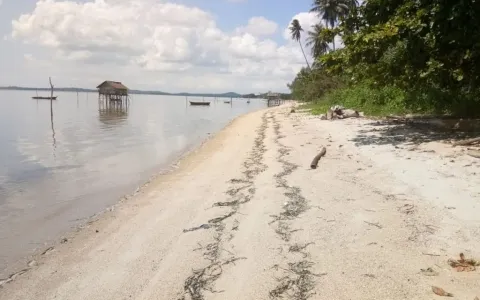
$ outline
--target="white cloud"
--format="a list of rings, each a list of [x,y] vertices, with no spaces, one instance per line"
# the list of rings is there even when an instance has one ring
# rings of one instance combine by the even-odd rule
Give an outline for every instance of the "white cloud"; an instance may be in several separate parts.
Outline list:
[[[261,37],[262,36],[267,36],[272,35],[276,32],[278,28],[278,24],[263,17],[252,17],[249,21],[247,26],[238,28],[236,33],[248,33],[252,35]]]
[[[143,84],[151,87],[161,79],[163,86],[156,86],[152,88],[170,91],[190,90],[217,91],[232,90],[247,92],[252,90],[279,89],[285,90],[285,86],[303,65],[303,58],[297,46],[288,42],[284,45],[279,45],[272,40],[263,37],[273,34],[278,28],[277,24],[262,17],[251,18],[246,26],[230,34],[218,28],[212,15],[198,8],[152,0],[94,0],[83,3],[68,1],[40,0],[33,11],[20,17],[12,22],[12,38],[49,50],[52,55],[49,59],[58,66],[58,70],[76,78],[83,75],[86,80],[100,80],[87,76],[91,74],[99,75],[111,73],[109,78],[126,81],[131,86]],[[66,70],[69,64],[76,66],[75,70]],[[116,74],[120,78],[110,78]]]
[[[315,24],[317,24],[321,21],[315,13],[306,12],[302,12],[293,16],[289,23],[289,24],[295,19],[297,19],[302,27],[304,31],[303,36],[305,38],[307,34],[307,32],[311,30]],[[283,36],[286,39],[290,40],[291,38],[290,31],[288,27],[284,29]]]

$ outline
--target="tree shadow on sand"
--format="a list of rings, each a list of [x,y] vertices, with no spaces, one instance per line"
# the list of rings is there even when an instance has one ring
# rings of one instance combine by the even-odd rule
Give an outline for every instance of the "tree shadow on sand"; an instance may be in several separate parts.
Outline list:
[[[374,121],[364,124],[362,128],[352,140],[356,146],[381,145],[403,146],[412,145],[417,145],[430,142],[454,142],[470,138],[480,137],[480,132],[463,132],[452,129],[441,129],[431,124],[386,120]]]

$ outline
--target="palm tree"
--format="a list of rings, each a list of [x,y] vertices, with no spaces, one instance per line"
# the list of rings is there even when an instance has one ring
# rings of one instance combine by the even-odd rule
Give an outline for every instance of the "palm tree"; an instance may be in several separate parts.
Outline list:
[[[357,8],[359,5],[359,1],[357,0],[346,0],[346,4],[348,5],[350,11],[351,10]]]
[[[324,27],[320,24],[316,24],[313,28],[313,30],[308,32],[308,36],[306,46],[311,47],[311,51],[314,58],[318,57],[325,53],[329,50],[328,42],[323,39],[321,35],[321,33]]]
[[[310,11],[318,14],[321,19],[325,21],[325,24],[328,29],[329,26],[333,29],[339,18],[347,15],[350,9],[350,5],[356,5],[356,0],[314,0],[313,5]],[[333,50],[335,50],[335,42],[333,39]]]
[[[294,19],[289,27],[292,39],[298,42],[300,46],[307,65],[310,70],[310,66],[304,51],[301,41],[301,35],[303,31],[303,29],[297,19]]]

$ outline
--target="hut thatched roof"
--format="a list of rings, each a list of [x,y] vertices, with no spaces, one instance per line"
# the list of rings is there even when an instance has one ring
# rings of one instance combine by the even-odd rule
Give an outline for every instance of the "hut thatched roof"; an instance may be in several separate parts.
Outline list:
[[[269,97],[278,97],[281,95],[278,93],[274,93],[270,91],[269,91],[266,96]]]
[[[104,82],[100,84],[97,88],[98,89],[106,87],[109,87],[118,90],[128,90],[128,88],[120,82],[112,81],[104,81]]]

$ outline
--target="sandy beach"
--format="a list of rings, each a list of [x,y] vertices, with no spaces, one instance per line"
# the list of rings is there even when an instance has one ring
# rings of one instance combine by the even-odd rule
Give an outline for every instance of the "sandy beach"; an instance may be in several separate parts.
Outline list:
[[[480,258],[480,161],[438,140],[423,140],[409,131],[396,131],[378,122],[364,119],[324,121],[304,113],[291,113],[287,105],[251,113],[238,118],[227,127],[179,162],[175,171],[157,177],[135,195],[119,204],[37,256],[20,272],[0,281],[0,300],[67,299],[71,300],[168,299],[178,300],[225,299],[435,299],[432,286],[439,287],[454,295],[454,299],[473,299],[480,294],[480,267],[471,272],[458,272],[446,263],[449,258],[457,259],[461,252],[468,258]],[[328,150],[315,170],[309,169],[312,158],[324,147]]]

